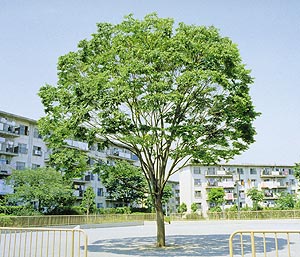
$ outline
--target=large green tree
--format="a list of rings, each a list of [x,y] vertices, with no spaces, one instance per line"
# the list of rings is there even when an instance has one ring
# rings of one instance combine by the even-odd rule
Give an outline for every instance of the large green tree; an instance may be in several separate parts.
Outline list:
[[[8,196],[7,200],[12,203],[22,203],[26,205],[34,205],[38,212],[43,212],[50,213],[54,212],[58,213],[62,210],[67,206],[72,206],[75,200],[71,182],[66,180],[62,177],[61,173],[49,168],[38,168],[40,169],[26,170],[15,170],[9,178],[10,184],[12,184],[14,191],[14,193]]]
[[[97,30],[90,39],[80,41],[77,52],[71,52],[59,58],[58,65],[58,81],[56,86],[46,85],[41,88],[39,94],[45,109],[46,116],[40,120],[40,130],[43,135],[47,135],[48,146],[53,147],[67,138],[80,138],[90,143],[100,140],[105,143],[121,145],[138,156],[142,170],[148,182],[150,192],[154,198],[157,219],[157,246],[165,246],[165,232],[162,200],[163,190],[169,178],[192,159],[205,163],[212,163],[229,159],[247,149],[249,144],[254,141],[255,130],[252,124],[257,115],[254,109],[249,92],[249,85],[254,81],[242,62],[237,45],[226,37],[222,37],[215,27],[196,26],[179,23],[175,28],[173,18],[160,18],[155,14],[151,14],[140,21],[129,14],[120,24],[101,23],[97,24]]]
[[[115,200],[124,204],[122,205],[129,206],[134,203],[138,203],[143,201],[147,192],[147,184],[140,167],[137,167],[125,161],[118,161],[115,166],[104,165],[100,165],[95,169],[100,174],[101,180],[107,191],[110,196]]]

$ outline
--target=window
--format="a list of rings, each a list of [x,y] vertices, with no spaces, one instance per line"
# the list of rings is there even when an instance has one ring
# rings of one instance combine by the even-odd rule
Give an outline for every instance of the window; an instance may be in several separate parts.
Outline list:
[[[294,173],[293,169],[289,169],[289,175],[294,175]]]
[[[19,143],[18,146],[18,153],[23,154],[27,154],[28,153],[27,144],[25,144]]]
[[[42,137],[39,133],[38,129],[36,127],[34,130],[34,135],[33,133],[34,138],[37,138],[42,139]]]
[[[25,168],[25,162],[16,162],[16,170],[24,170]]]
[[[40,167],[40,165],[38,164],[32,164],[32,169],[36,169]]]
[[[257,173],[257,172],[256,168],[250,168],[250,175],[256,175]]]
[[[15,129],[16,133],[20,135],[29,135],[29,133],[28,126],[22,125],[21,125]]]
[[[33,146],[33,155],[38,156],[42,156],[42,152],[41,147],[35,146]]]
[[[193,169],[193,173],[196,174],[201,174],[201,172],[200,167],[194,167]]]
[[[97,203],[97,208],[103,208],[103,203]]]
[[[102,198],[103,194],[103,188],[97,188],[97,196],[101,196]]]
[[[201,191],[197,190],[194,192],[195,199],[196,198],[201,198]]]
[[[251,179],[251,186],[256,187],[257,186],[257,182],[256,184],[257,181],[255,179]]]
[[[197,186],[201,186],[201,179],[194,179],[194,185]]]
[[[237,173],[240,174],[244,174],[244,172],[243,168],[237,168]]]

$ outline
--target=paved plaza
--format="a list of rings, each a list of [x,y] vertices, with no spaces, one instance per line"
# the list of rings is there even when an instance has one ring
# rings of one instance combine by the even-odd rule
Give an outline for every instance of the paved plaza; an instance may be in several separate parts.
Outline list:
[[[86,229],[85,230],[89,237],[88,248],[88,257],[129,257],[127,256],[156,257],[166,256],[171,257],[200,257],[218,257],[229,256],[228,240],[231,233],[237,230],[300,230],[300,220],[288,220],[230,221],[203,221],[173,222],[170,224],[166,224],[166,248],[160,249],[155,247],[156,237],[156,226],[154,222],[147,222],[143,225],[122,227],[113,227]],[[279,252],[284,252],[286,248],[286,240],[281,239],[280,246]],[[274,249],[269,249],[271,256]]]

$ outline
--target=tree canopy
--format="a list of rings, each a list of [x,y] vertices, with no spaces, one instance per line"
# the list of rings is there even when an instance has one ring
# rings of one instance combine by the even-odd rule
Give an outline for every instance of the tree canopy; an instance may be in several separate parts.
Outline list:
[[[65,208],[63,207],[69,206],[73,204],[75,200],[72,187],[70,182],[63,179],[62,175],[58,172],[52,169],[46,168],[38,168],[40,169],[26,170],[15,170],[9,178],[11,184],[13,185],[14,193],[8,196],[8,201],[12,203],[17,203],[21,202],[26,205],[34,205],[36,209],[40,212],[50,213],[53,212],[59,212]]]
[[[110,196],[115,200],[119,202],[123,203],[124,206],[129,206],[135,203],[141,203],[145,198],[146,193],[148,192],[147,187],[147,183],[143,174],[140,167],[133,166],[133,165],[125,161],[118,161],[115,166],[104,165],[100,165],[98,168],[101,180],[107,191]]]
[[[66,138],[81,139],[91,143],[97,141],[106,144],[121,145],[138,156],[142,170],[149,184],[149,189],[155,200],[155,206],[157,213],[158,235],[158,246],[164,245],[164,226],[161,200],[167,179],[192,159],[205,163],[213,163],[223,160],[227,160],[247,149],[249,144],[254,142],[255,129],[252,124],[258,114],[254,109],[249,92],[249,86],[253,81],[249,71],[242,62],[237,45],[226,37],[222,37],[217,28],[183,24],[179,23],[175,28],[173,18],[160,18],[155,14],[150,14],[141,20],[136,19],[130,14],[120,24],[101,23],[97,24],[97,30],[90,39],[79,41],[78,50],[60,57],[58,63],[58,81],[56,86],[46,85],[40,89],[39,93],[47,115],[39,121],[41,133],[47,136],[48,146],[54,148],[62,144]]]
[[[259,207],[259,203],[263,201],[264,197],[264,193],[256,188],[252,188],[248,190],[246,194],[247,194],[248,197],[252,200],[253,204],[253,208],[256,212],[257,211]]]
[[[225,198],[225,193],[224,188],[213,188],[209,191],[208,196],[208,201],[214,205],[216,207],[218,207],[222,205],[225,201],[224,196]]]

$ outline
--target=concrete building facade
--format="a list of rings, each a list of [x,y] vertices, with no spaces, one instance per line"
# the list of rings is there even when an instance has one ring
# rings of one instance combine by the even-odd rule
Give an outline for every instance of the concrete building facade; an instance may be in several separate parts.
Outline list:
[[[11,174],[12,170],[21,170],[27,168],[33,169],[45,166],[44,155],[46,151],[46,146],[38,132],[37,127],[37,122],[31,119],[1,111],[0,112],[0,195],[2,195],[13,192],[11,186],[6,184],[5,178]]]
[[[194,165],[189,165],[182,169],[179,174],[180,194],[181,203],[186,203],[189,212],[192,204],[196,203],[205,217],[207,211],[209,210],[210,204],[207,200],[209,191],[213,188],[224,188],[225,194],[225,204],[221,207],[228,208],[235,204],[241,208],[247,206],[252,207],[252,200],[247,195],[247,191],[251,188],[256,187],[264,193],[264,198],[263,205],[269,207],[273,207],[276,200],[281,192],[287,192],[292,194],[296,194],[298,189],[298,183],[294,175],[293,166],[271,165],[234,165],[227,164],[223,165],[206,166]]]

